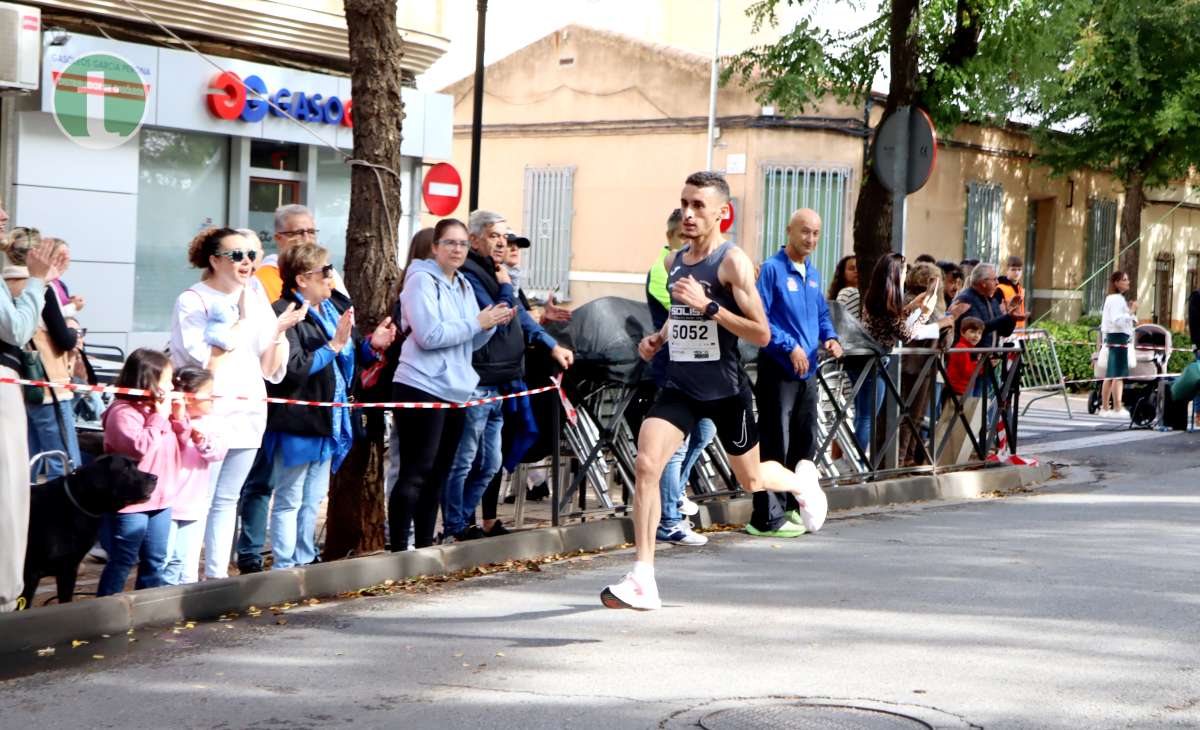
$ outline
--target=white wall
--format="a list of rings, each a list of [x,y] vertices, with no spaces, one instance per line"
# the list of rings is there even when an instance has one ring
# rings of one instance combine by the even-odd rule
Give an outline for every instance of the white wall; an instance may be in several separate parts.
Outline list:
[[[138,143],[134,140],[114,149],[100,151],[85,149],[65,137],[48,114],[31,111],[18,112],[12,211],[14,225],[37,227],[46,236],[61,237],[71,245],[73,263],[64,279],[73,293],[84,296],[87,303],[79,318],[89,330],[89,342],[126,347],[126,334],[132,329],[133,313],[134,264],[137,218]]]

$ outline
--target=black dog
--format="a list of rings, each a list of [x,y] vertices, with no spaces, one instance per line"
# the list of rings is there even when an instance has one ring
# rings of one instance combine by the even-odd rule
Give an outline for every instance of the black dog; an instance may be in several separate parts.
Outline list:
[[[49,574],[56,578],[59,603],[70,602],[73,598],[79,564],[95,543],[103,513],[118,511],[130,505],[147,502],[156,487],[157,477],[137,470],[137,461],[122,455],[105,455],[63,477],[31,487],[29,534],[24,566],[24,604],[30,608],[40,580]]]

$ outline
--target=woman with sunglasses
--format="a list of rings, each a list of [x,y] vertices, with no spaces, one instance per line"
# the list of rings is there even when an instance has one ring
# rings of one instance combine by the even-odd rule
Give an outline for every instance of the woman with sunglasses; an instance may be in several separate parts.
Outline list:
[[[227,578],[239,493],[261,444],[267,418],[265,379],[276,384],[284,378],[289,351],[286,332],[304,318],[308,309],[294,304],[277,314],[260,290],[249,285],[257,252],[238,231],[227,228],[210,228],[197,235],[189,245],[188,258],[192,266],[202,271],[201,280],[184,291],[175,303],[169,352],[176,370],[188,366],[210,369],[214,375],[213,394],[216,399],[211,419],[220,423],[228,450],[224,461],[211,465],[212,487],[204,541],[206,578]]]
[[[311,242],[292,245],[278,259],[283,291],[273,309],[283,313],[289,305],[307,307],[307,317],[287,332],[290,352],[283,381],[267,388],[273,397],[320,402],[346,402],[353,391],[356,376],[364,363],[372,362],[391,345],[397,331],[388,316],[367,340],[356,332],[351,299],[336,289],[327,249]],[[275,569],[314,563],[318,556],[315,538],[317,511],[328,490],[331,473],[337,471],[351,447],[354,434],[353,421],[360,414],[343,407],[320,407],[273,403],[269,406],[268,429],[263,443],[264,455],[272,465],[270,485],[275,497],[270,517],[270,535]]]

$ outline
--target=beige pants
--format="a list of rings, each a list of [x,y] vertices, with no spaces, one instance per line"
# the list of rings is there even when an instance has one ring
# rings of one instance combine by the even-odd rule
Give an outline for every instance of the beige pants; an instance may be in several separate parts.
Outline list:
[[[955,409],[952,401],[948,399],[943,406],[936,431],[936,444],[940,446],[944,439],[947,439],[937,463],[942,466],[953,465],[976,460],[973,446],[960,419],[953,414]],[[978,428],[978,409],[981,401],[979,397],[964,396],[959,398],[962,402],[964,414],[973,431]]]
[[[23,573],[28,527],[30,497],[27,432],[25,409],[20,386],[0,383],[0,612],[12,611],[23,587]],[[0,367],[0,376],[18,377],[17,373],[10,368]]]

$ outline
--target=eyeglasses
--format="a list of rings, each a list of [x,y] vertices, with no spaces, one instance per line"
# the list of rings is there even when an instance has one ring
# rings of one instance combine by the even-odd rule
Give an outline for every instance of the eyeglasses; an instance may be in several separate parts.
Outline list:
[[[469,246],[469,241],[458,239],[442,239],[436,242],[437,244],[446,246],[450,248],[465,248]]]
[[[311,228],[305,229],[298,229],[286,231],[281,231],[277,232],[277,235],[290,238],[294,237],[311,236],[315,238],[319,231],[319,229]]]
[[[306,275],[321,274],[323,278],[332,278],[335,266],[328,264],[320,268],[304,272]]]
[[[88,330],[87,328],[71,328],[76,332],[78,337],[86,337]]]
[[[256,249],[245,250],[239,249],[232,249],[234,250],[220,251],[215,254],[216,256],[229,258],[234,263],[240,263],[243,259],[248,257],[249,261],[253,262],[257,260],[258,252]]]

